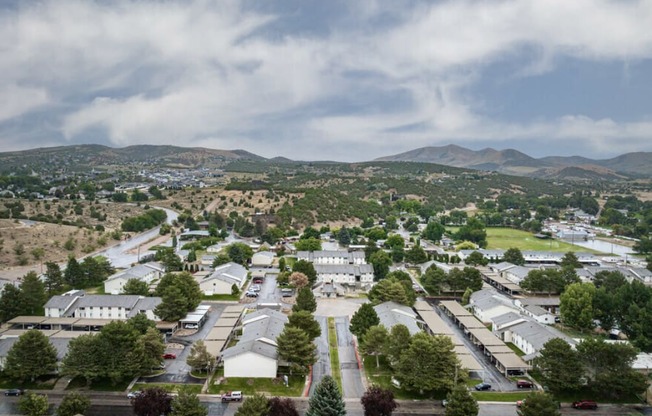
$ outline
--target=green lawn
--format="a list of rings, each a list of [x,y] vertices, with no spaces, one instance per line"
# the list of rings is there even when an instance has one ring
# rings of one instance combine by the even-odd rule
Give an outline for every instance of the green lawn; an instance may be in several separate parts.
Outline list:
[[[518,348],[515,344],[511,343],[506,343],[507,346],[511,349],[520,357],[527,355],[525,353]]]
[[[508,228],[487,228],[487,233],[488,249],[502,249],[517,248],[521,250],[564,252],[565,253],[570,251],[581,252],[589,252],[597,254],[605,254],[600,252],[571,244],[566,242],[554,239],[548,239],[544,240],[534,237],[532,233],[520,230]]]
[[[186,388],[192,393],[198,394],[201,393],[202,385],[198,384],[180,384],[158,383],[136,383],[131,390],[144,390],[150,388],[161,388],[171,393],[176,393],[182,388]]]
[[[507,402],[515,402],[523,399],[532,392],[528,391],[524,392],[480,392],[474,391],[471,393],[477,401],[482,401]]]
[[[293,375],[289,377],[289,386],[286,387],[281,377],[273,379],[253,378],[227,378],[220,384],[212,384],[209,388],[209,393],[214,394],[221,394],[230,391],[241,391],[246,395],[251,395],[255,393],[262,393],[271,396],[283,396],[298,397],[302,394],[305,384],[305,377]]]
[[[380,356],[379,358],[380,367],[376,366],[376,356],[363,356],[362,359],[365,372],[370,385],[373,384],[392,391],[396,399],[414,400],[429,399],[441,399],[445,398],[446,394],[445,392],[438,392],[421,394],[417,391],[410,391],[398,388],[391,383],[392,375],[392,371],[387,361],[384,356]]]
[[[335,327],[334,318],[329,316],[328,321],[328,332],[329,348],[331,368],[332,377],[334,378],[341,391],[343,391],[342,388],[341,374],[339,360],[339,355],[337,337]]]

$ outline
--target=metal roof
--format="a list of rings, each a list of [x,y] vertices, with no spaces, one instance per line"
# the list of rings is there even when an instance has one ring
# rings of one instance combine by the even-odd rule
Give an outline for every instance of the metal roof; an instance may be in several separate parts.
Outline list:
[[[452,314],[457,317],[462,316],[473,316],[472,312],[463,307],[461,304],[456,301],[440,301],[440,305],[446,309]]]

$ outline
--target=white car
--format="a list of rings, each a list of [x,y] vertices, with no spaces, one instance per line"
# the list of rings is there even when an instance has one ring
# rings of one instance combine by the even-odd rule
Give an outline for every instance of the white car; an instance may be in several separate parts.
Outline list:
[[[142,393],[142,391],[132,391],[127,394],[127,398],[132,399],[133,399],[140,396]]]
[[[259,284],[255,284],[251,286],[250,290],[254,291],[255,292],[259,292],[261,290],[261,286]]]

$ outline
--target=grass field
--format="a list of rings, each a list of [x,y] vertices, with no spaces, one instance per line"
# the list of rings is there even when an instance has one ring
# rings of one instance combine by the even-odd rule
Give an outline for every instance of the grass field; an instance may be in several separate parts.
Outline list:
[[[565,253],[570,251],[579,252],[587,252],[597,254],[605,254],[600,252],[568,243],[563,241],[552,239],[545,240],[536,238],[529,232],[508,228],[486,228],[487,233],[488,249],[502,249],[517,248],[523,251],[529,250],[532,251],[544,251],[561,252]],[[451,232],[455,232],[456,228],[448,226],[447,231]]]
[[[181,388],[185,388],[192,393],[197,394],[201,393],[202,385],[198,384],[175,384],[153,383],[136,383],[133,388],[134,391],[143,390],[150,388],[161,388],[171,393],[177,393]]]
[[[246,395],[251,395],[255,393],[262,393],[271,396],[279,396],[298,397],[302,394],[305,384],[305,377],[293,375],[289,377],[289,385],[287,388],[280,377],[275,379],[255,378],[227,378],[220,384],[212,384],[209,388],[209,393],[214,394],[220,394],[229,391],[241,391]]]

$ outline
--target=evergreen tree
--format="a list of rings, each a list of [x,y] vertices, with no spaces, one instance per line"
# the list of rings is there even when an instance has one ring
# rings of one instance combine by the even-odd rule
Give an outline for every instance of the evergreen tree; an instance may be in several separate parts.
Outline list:
[[[476,400],[469,392],[466,387],[457,384],[447,396],[447,402],[445,412],[445,416],[477,416],[479,412],[479,407]]]
[[[208,372],[214,367],[215,363],[215,357],[207,351],[206,345],[203,340],[198,340],[192,345],[191,350],[186,362],[191,368],[195,369],[199,369]]]
[[[0,295],[0,322],[6,322],[16,317],[24,314],[23,299],[22,294],[19,288],[13,284],[5,284]]]
[[[87,396],[83,395],[78,392],[70,392],[65,395],[56,411],[56,416],[71,416],[82,415],[86,413],[91,404],[90,400]]]
[[[536,365],[541,372],[543,385],[547,387],[552,393],[557,394],[569,391],[574,391],[580,388],[580,380],[584,372],[584,368],[577,351],[572,348],[567,342],[560,338],[554,338],[545,343],[540,352],[540,356],[536,360]]]
[[[289,319],[288,325],[301,329],[307,334],[311,342],[318,337],[321,333],[321,327],[309,311],[301,310],[303,311],[298,311],[291,314],[288,319]]]
[[[147,282],[134,278],[128,280],[123,287],[122,294],[126,295],[130,295],[149,296],[149,286]]]
[[[84,281],[83,271],[80,265],[74,256],[70,256],[64,272],[64,281],[69,287],[74,289],[78,289],[83,287],[83,279]]]
[[[505,251],[503,257],[503,261],[506,262],[512,263],[512,264],[521,266],[525,265],[525,260],[523,255],[520,249],[516,248],[510,248]]]
[[[302,311],[307,311],[311,313],[316,312],[317,304],[311,289],[308,287],[304,287],[299,289],[297,294],[296,303],[291,310],[294,312]]]
[[[6,361],[4,367],[4,373],[11,378],[22,382],[28,380],[33,382],[38,376],[55,373],[57,366],[57,353],[55,348],[50,342],[48,338],[39,330],[29,330],[18,338],[18,340],[7,353]]]
[[[202,405],[196,394],[192,392],[186,387],[180,389],[178,395],[172,400],[170,416],[208,416],[208,409]]]
[[[317,278],[317,274],[313,264],[305,260],[297,260],[294,264],[291,271],[302,273],[308,277],[309,283],[311,287],[316,283]]]
[[[345,405],[342,399],[341,393],[334,379],[330,375],[324,376],[312,395],[309,400],[309,407],[306,413],[306,416],[345,416],[346,414]]]
[[[63,274],[58,264],[54,262],[46,262],[45,283],[45,287],[47,295],[50,296],[58,294],[62,292],[64,287],[64,281]]]
[[[373,326],[379,325],[380,321],[378,316],[372,305],[369,303],[365,303],[355,312],[350,321],[349,330],[362,342],[367,331]]]
[[[411,338],[411,334],[406,326],[401,324],[392,326],[386,347],[386,355],[393,367],[399,362],[402,353],[409,344]]]
[[[580,263],[578,259],[574,252],[570,251],[569,250],[562,258],[560,265],[563,267],[582,268],[583,266],[581,262]]]
[[[286,326],[281,334],[277,338],[277,350],[280,358],[290,363],[290,374],[296,371],[301,374],[305,374],[309,371],[309,366],[313,365],[317,360],[315,345],[311,342],[307,334],[301,329],[291,326]]]
[[[154,321],[148,319],[144,313],[139,313],[127,320],[128,324],[136,330],[139,334],[143,335],[147,333],[149,329],[156,329],[156,325]]]

